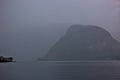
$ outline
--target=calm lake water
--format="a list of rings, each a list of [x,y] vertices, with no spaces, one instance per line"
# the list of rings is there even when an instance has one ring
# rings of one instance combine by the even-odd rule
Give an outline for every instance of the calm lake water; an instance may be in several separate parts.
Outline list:
[[[0,64],[0,80],[120,80],[120,62],[118,61],[41,61],[43,62],[39,61],[41,62],[20,62],[12,63]]]

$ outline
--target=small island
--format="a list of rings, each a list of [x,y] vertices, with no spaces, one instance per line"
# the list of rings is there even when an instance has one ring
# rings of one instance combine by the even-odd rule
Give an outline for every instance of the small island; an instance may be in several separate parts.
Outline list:
[[[13,62],[13,57],[6,57],[0,56],[0,63]]]

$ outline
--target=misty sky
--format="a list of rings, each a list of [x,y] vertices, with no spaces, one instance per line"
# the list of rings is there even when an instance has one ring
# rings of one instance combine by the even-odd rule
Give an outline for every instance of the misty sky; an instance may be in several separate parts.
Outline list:
[[[115,38],[120,40],[119,25],[119,13],[120,15],[119,8],[119,2],[118,4],[117,0],[4,0],[3,3],[3,10],[4,16],[3,14],[4,28],[4,35],[6,40],[4,42],[7,47],[4,47],[5,50],[9,50],[8,51],[6,54],[7,56],[9,51],[10,53],[8,54],[16,57],[20,59],[22,58],[25,59],[33,59],[31,60],[38,58],[39,55],[44,54],[42,53],[46,51],[42,51],[37,53],[32,54],[36,49],[35,49],[32,51],[30,51],[30,50],[35,47],[28,48],[28,43],[29,44],[31,43],[30,39],[32,38],[32,40],[35,39],[37,40],[37,43],[32,43],[34,45],[40,42],[45,40],[40,36],[44,36],[46,34],[42,35],[38,32],[45,30],[47,35],[47,30],[49,34],[49,28],[51,32],[53,35],[52,30],[54,33],[56,29],[50,27],[41,27],[41,25],[57,24],[68,23],[86,24],[97,25],[103,27],[109,31],[113,36]],[[55,36],[51,38],[54,38],[45,42],[41,42],[42,43],[50,42],[46,45],[47,44],[40,44],[38,50],[43,50],[44,47],[41,48],[41,46],[48,46],[48,44],[52,41],[56,40],[56,36]],[[22,41],[25,40],[27,46],[25,48],[25,44],[24,44],[20,46],[22,46],[24,45],[24,49],[19,47],[17,48],[15,48],[18,45],[14,43],[18,43]],[[43,40],[42,40],[39,38],[38,40],[38,34]],[[46,35],[47,39],[52,37]],[[19,52],[22,52],[19,54],[15,54]],[[20,55],[23,55],[24,53],[24,58]],[[39,26],[39,30],[37,31],[36,31],[38,28]],[[31,52],[31,54],[30,54],[27,52]],[[17,36],[21,36],[20,37],[15,37]],[[28,34],[30,34],[29,36],[28,38]],[[23,50],[23,52],[21,51],[19,50]],[[21,37],[22,36],[24,36],[25,37]],[[25,49],[27,47],[26,51]],[[32,31],[33,33],[30,32]],[[19,45],[22,43],[18,44]],[[14,48],[16,49],[15,51]]]
[[[39,25],[43,24],[66,23],[72,23],[89,24],[94,24],[101,25],[105,27],[111,32],[116,32],[116,30],[120,28],[118,28],[119,20],[119,13],[117,4],[118,4],[117,0],[68,0],[70,1],[66,0],[5,0],[4,3],[4,12],[5,24],[7,25],[16,26],[20,25],[19,26]],[[117,33],[113,33],[113,35],[115,34]]]

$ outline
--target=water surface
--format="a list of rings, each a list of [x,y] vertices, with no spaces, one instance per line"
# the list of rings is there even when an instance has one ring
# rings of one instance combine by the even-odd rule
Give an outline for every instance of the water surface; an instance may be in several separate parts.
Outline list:
[[[38,62],[25,62],[7,63],[5,64],[1,63],[0,66],[0,80],[120,80],[120,62],[118,61],[42,61]]]

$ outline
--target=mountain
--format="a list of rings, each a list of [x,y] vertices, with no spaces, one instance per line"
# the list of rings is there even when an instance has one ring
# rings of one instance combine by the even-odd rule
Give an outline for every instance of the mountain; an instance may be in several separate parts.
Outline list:
[[[109,32],[108,32],[104,29],[97,26],[87,25],[72,25],[67,31],[65,35],[66,36],[61,37],[60,40],[57,41],[55,45],[52,46],[48,52],[48,53],[45,57],[38,59],[41,60],[109,60],[107,59],[112,60],[116,60],[120,59],[120,43],[116,40],[113,38],[112,37]]]

